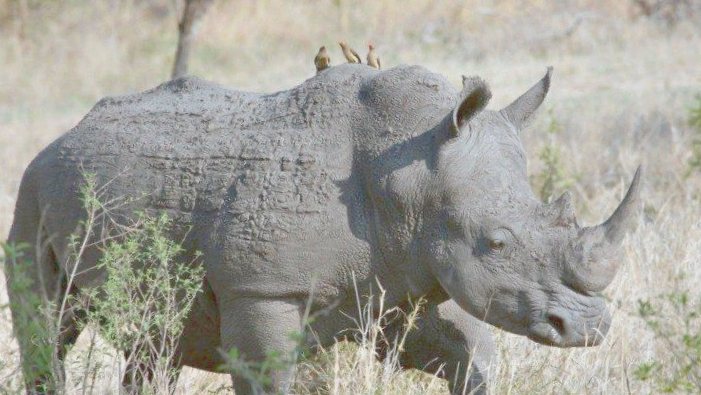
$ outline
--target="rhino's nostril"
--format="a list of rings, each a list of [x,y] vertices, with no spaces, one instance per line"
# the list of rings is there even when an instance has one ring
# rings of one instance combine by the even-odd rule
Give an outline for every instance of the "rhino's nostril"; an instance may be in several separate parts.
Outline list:
[[[556,315],[550,314],[548,314],[548,321],[552,327],[556,329],[560,335],[564,334],[565,328],[564,320],[560,317]]]

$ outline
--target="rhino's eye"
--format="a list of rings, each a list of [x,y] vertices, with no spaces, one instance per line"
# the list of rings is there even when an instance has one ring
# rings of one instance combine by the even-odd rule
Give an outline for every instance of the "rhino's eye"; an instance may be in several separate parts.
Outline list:
[[[503,249],[505,245],[504,241],[500,240],[489,240],[488,244],[490,249],[494,251],[499,251]]]
[[[492,231],[485,237],[485,242],[486,246],[490,252],[496,253],[500,253],[506,249],[508,240],[510,240],[511,234],[509,231],[503,228]]]

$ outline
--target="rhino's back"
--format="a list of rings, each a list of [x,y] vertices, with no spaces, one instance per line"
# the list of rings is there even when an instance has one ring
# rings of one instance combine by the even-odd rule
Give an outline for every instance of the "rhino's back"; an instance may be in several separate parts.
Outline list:
[[[52,166],[81,168],[88,173],[94,173],[103,181],[114,181],[122,187],[112,188],[121,193],[138,192],[148,195],[148,206],[184,212],[217,210],[221,207],[228,192],[235,186],[237,199],[245,197],[250,189],[267,190],[269,194],[295,193],[302,196],[310,192],[298,186],[314,181],[320,189],[338,172],[349,173],[348,159],[351,154],[350,137],[343,123],[344,114],[332,114],[323,91],[316,92],[304,87],[271,95],[237,92],[194,78],[180,78],[143,93],[101,100],[79,124],[42,153],[44,162],[53,162]],[[315,199],[290,199],[275,195],[272,199],[290,209],[303,210]],[[295,200],[304,207],[293,207]],[[303,93],[306,101],[299,100]]]
[[[54,208],[46,224],[63,237],[74,229],[83,211],[77,195],[83,173],[96,175],[98,186],[105,185],[103,200],[124,197],[135,201],[119,209],[126,217],[138,209],[166,210],[184,234],[189,227],[188,242],[192,248],[206,252],[218,262],[226,261],[229,266],[246,260],[244,272],[257,272],[263,261],[272,266],[272,272],[298,272],[298,268],[280,269],[281,259],[296,264],[296,257],[305,254],[301,246],[318,234],[339,238],[343,228],[348,229],[346,208],[341,200],[348,195],[352,164],[352,139],[348,125],[348,115],[357,109],[355,93],[360,77],[352,72],[333,77],[357,82],[350,84],[338,84],[328,79],[312,79],[289,91],[266,95],[232,91],[195,78],[177,79],[143,93],[101,100],[78,125],[42,152],[31,165],[38,178],[40,206]]]

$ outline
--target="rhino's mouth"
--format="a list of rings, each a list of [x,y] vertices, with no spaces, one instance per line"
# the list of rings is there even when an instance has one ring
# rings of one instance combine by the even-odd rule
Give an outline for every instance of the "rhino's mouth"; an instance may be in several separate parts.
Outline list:
[[[529,326],[528,333],[527,335],[529,339],[541,344],[551,346],[556,346],[565,347],[561,344],[563,343],[563,338],[555,327],[547,323],[543,322],[539,322]]]
[[[543,320],[539,320],[531,323],[528,328],[527,337],[532,340],[538,343],[550,346],[561,347],[586,347],[599,345],[603,340],[609,326],[602,322],[597,325],[582,325],[582,330],[576,329],[571,320],[565,320],[554,314],[546,314]],[[585,326],[588,329],[584,330]]]

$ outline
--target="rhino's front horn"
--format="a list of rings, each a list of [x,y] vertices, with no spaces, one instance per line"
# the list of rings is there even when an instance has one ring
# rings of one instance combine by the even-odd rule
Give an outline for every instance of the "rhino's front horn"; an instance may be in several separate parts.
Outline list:
[[[581,290],[597,292],[606,288],[612,281],[620,265],[619,261],[614,253],[619,246],[627,232],[635,228],[637,215],[640,204],[640,182],[642,170],[639,166],[623,200],[611,216],[603,223],[599,225],[582,229],[575,250],[576,257],[568,260],[568,267],[570,276],[574,283],[575,287]]]

